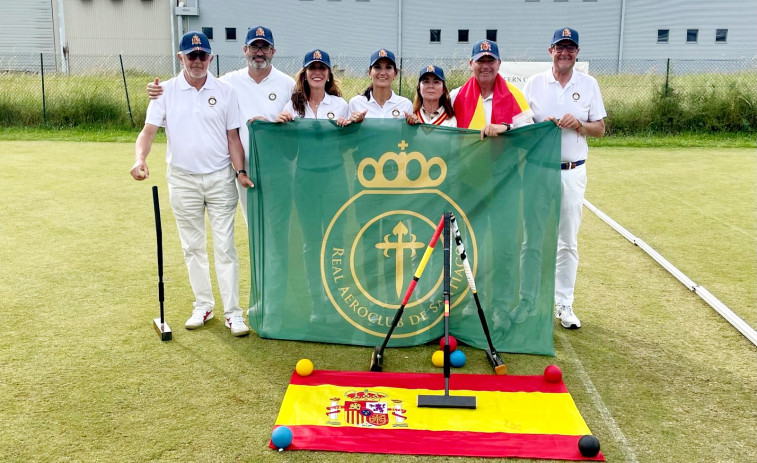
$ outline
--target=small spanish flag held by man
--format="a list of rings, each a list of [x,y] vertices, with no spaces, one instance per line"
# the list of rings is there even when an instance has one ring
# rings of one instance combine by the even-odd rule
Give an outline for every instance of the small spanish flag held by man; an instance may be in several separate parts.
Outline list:
[[[308,376],[292,375],[275,426],[285,426],[292,431],[293,439],[287,450],[316,450],[369,453],[501,457],[605,461],[601,452],[592,457],[583,456],[578,448],[578,439],[591,433],[561,379],[553,382],[543,375],[528,376],[456,374],[449,379],[453,395],[477,396],[477,408],[466,410],[417,407],[418,395],[439,393],[444,387],[442,376],[437,374],[359,372],[317,370]]]
[[[503,77],[497,73],[494,78],[494,82],[491,105],[491,114],[490,123],[495,124],[510,124],[518,126],[520,121],[531,118],[533,114],[522,92],[515,86],[505,81]],[[488,123],[480,83],[474,74],[459,90],[456,94],[453,106],[458,125],[458,127],[479,130],[483,128]],[[475,44],[472,51],[471,63],[477,62],[486,56],[494,60],[495,73],[498,69],[500,60],[497,43],[491,41],[483,40]]]

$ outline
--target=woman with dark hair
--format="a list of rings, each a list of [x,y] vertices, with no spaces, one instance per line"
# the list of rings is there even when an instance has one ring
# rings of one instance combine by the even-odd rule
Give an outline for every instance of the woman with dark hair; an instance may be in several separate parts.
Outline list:
[[[335,78],[331,69],[330,58],[327,52],[316,49],[306,54],[303,61],[303,67],[297,74],[295,78],[295,85],[291,99],[277,117],[275,122],[288,122],[295,118],[326,119],[335,120],[338,125],[343,126],[350,123],[348,106],[346,101],[342,98],[339,83]]]
[[[412,110],[412,104],[408,99],[393,93],[392,84],[398,73],[394,54],[390,50],[380,49],[371,55],[368,73],[371,79],[371,84],[362,95],[358,95],[349,100],[350,122],[361,122],[365,117],[374,118],[393,118],[398,119],[403,117]]]
[[[439,66],[430,65],[421,69],[413,105],[413,113],[406,114],[407,123],[411,125],[420,124],[428,124],[453,127],[457,127],[455,116],[446,84],[443,70]]]

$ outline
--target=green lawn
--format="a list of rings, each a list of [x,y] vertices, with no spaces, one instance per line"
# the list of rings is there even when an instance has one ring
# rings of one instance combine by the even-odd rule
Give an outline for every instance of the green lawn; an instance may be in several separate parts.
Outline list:
[[[273,452],[266,445],[295,361],[308,356],[319,369],[366,370],[371,349],[354,347],[231,337],[219,319],[192,333],[182,328],[193,301],[165,186],[164,145],[156,145],[150,159],[151,179],[139,184],[127,174],[133,160],[133,144],[50,141],[0,141],[3,217],[0,223],[0,299],[6,302],[5,319],[0,330],[0,431],[0,461],[337,461],[464,461],[457,458],[359,455],[311,452]],[[568,333],[556,327],[556,357],[505,355],[510,374],[540,374],[550,362],[562,367],[566,383],[590,428],[599,438],[608,461],[671,462],[740,462],[757,460],[757,372],[754,346],[703,302],[637,248],[585,210],[576,306],[584,327]],[[589,158],[589,201],[648,243],[755,326],[755,150],[750,148],[632,148],[594,147]],[[161,344],[151,325],[158,312],[154,225],[150,185],[159,184],[163,211],[167,319],[174,331],[174,341]],[[390,350],[389,370],[432,372],[430,346]],[[462,372],[490,373],[483,354],[467,347],[468,361]],[[241,262],[249,261],[245,229],[239,213],[236,238]],[[241,265],[241,298],[246,302],[249,292],[249,266]]]

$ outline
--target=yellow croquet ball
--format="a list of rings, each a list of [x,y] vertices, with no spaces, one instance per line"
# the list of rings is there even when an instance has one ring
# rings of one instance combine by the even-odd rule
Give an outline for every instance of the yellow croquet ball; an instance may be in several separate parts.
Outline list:
[[[301,376],[306,376],[311,375],[314,369],[314,366],[311,360],[307,359],[302,359],[297,362],[295,370]]]
[[[443,367],[444,365],[444,351],[442,350],[438,350],[433,353],[432,358],[431,360],[433,365],[437,367]]]

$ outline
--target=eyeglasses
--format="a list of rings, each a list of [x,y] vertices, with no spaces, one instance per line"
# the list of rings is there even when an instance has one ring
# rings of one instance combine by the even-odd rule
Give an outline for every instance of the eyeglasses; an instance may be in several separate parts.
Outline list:
[[[253,52],[261,51],[264,53],[270,53],[273,48],[271,45],[267,44],[262,46],[258,46],[250,44],[251,45],[247,45],[248,50],[252,51]]]
[[[553,49],[557,52],[559,53],[565,51],[569,53],[574,53],[578,48],[577,46],[573,45],[553,45]]]
[[[195,51],[186,55],[186,56],[190,61],[194,61],[198,59],[203,62],[207,61],[211,55],[203,51]]]

